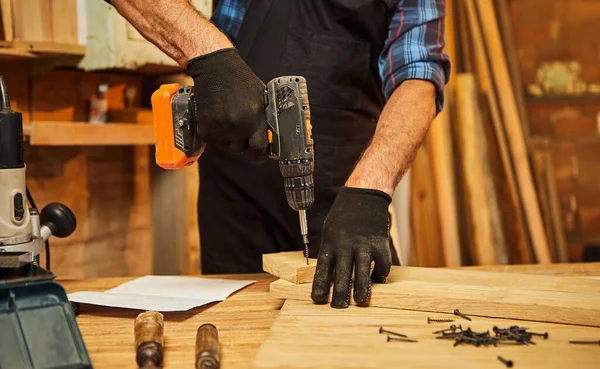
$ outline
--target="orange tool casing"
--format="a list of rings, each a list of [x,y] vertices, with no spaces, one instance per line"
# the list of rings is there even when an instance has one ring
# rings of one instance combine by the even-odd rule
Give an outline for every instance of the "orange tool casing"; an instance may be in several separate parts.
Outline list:
[[[181,87],[180,83],[162,85],[158,90],[154,92],[151,98],[154,128],[156,144],[156,153],[155,158],[158,165],[165,169],[180,169],[197,161],[202,152],[189,156],[178,147],[180,140],[176,140],[176,136],[181,137],[181,128],[175,120],[172,107],[173,98]]]

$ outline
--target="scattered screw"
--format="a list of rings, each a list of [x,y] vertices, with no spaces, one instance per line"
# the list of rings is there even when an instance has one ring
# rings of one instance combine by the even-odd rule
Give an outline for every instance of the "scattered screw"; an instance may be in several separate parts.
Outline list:
[[[427,322],[428,324],[435,323],[450,323],[455,321],[452,319],[433,319],[429,317],[427,318]]]
[[[543,339],[548,339],[549,335],[547,332],[543,333],[538,333],[530,332],[526,332],[529,334],[535,336],[540,336],[545,338]]]
[[[508,367],[511,368],[513,365],[513,361],[511,360],[507,360],[500,356],[496,357],[504,364]]]
[[[459,309],[455,309],[454,311],[454,315],[459,316],[469,321],[471,321],[473,320],[469,317],[460,312]]]
[[[401,337],[407,337],[406,335],[399,333],[391,331],[389,331],[382,328],[384,327],[380,327],[379,332],[380,334],[385,333],[395,335]]]
[[[600,345],[600,341],[569,341],[569,343],[574,344],[591,345]]]
[[[419,341],[411,339],[405,338],[400,338],[392,337],[388,336],[387,338],[387,342],[393,341],[408,342],[417,342]]]

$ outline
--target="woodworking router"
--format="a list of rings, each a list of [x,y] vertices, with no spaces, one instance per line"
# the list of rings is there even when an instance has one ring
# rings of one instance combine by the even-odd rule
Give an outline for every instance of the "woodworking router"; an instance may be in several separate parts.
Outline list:
[[[26,170],[23,158],[23,133],[22,114],[12,110],[8,93],[3,77],[0,75],[0,328],[0,368],[91,368],[91,364],[75,319],[75,315],[63,287],[52,281],[56,276],[39,265],[40,255],[50,236],[67,237],[76,229],[76,218],[68,207],[59,203],[50,203],[39,213],[27,191],[25,174]],[[26,195],[32,208],[27,207]]]
[[[279,166],[283,179],[287,202],[292,209],[299,212],[300,228],[305,247],[306,261],[308,265],[308,247],[306,210],[314,204],[314,156],[312,130],[306,80],[301,76],[286,76],[273,79],[267,84],[265,92],[265,113],[267,122],[269,146],[268,156],[279,161]],[[156,163],[164,169],[180,169],[196,161],[205,149],[206,143],[201,141],[197,133],[196,109],[193,87],[176,84],[167,84],[160,87],[152,96],[152,105],[156,143]]]

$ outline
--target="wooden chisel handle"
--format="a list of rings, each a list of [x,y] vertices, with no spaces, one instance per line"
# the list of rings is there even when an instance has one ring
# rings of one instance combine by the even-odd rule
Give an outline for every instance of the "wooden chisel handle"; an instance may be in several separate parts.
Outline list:
[[[136,361],[140,369],[149,369],[162,368],[163,354],[163,340],[164,318],[161,313],[154,311],[148,311],[139,314],[134,323],[134,330],[136,353]]]
[[[220,365],[219,357],[220,353],[219,347],[218,332],[217,328],[211,324],[203,324],[197,331],[195,351],[196,355],[196,369],[218,369]]]

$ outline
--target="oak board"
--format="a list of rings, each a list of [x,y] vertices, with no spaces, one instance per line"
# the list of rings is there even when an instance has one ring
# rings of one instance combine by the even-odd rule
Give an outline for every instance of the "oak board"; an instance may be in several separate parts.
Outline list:
[[[453,347],[453,341],[435,339],[433,331],[445,328],[450,324],[426,324],[427,317],[442,318],[456,318],[448,315],[434,315],[422,312],[375,308],[363,308],[351,306],[347,309],[332,309],[327,305],[315,305],[307,302],[287,300],[284,305],[253,363],[256,369],[277,368],[450,368],[504,368],[497,356],[502,356],[513,361],[516,368],[596,368],[600,355],[598,347],[593,346],[584,347],[569,344],[568,340],[592,340],[600,337],[600,328],[578,327],[556,324],[513,321],[501,319],[474,318],[472,322],[457,320],[451,324],[461,324],[465,329],[469,327],[478,332],[492,330],[493,326],[504,328],[515,324],[528,327],[531,332],[549,332],[547,341],[539,337],[533,340],[537,345],[486,347],[463,346]],[[416,343],[386,342],[386,334],[379,334],[379,326],[401,333],[419,341]]]
[[[528,320],[600,327],[600,280],[585,278],[526,275],[513,274],[509,276],[497,273],[433,268],[393,267],[386,284],[373,284],[369,306],[444,313],[451,312],[458,308],[468,315]],[[310,301],[311,283],[297,285],[281,279],[270,284],[271,297]]]

